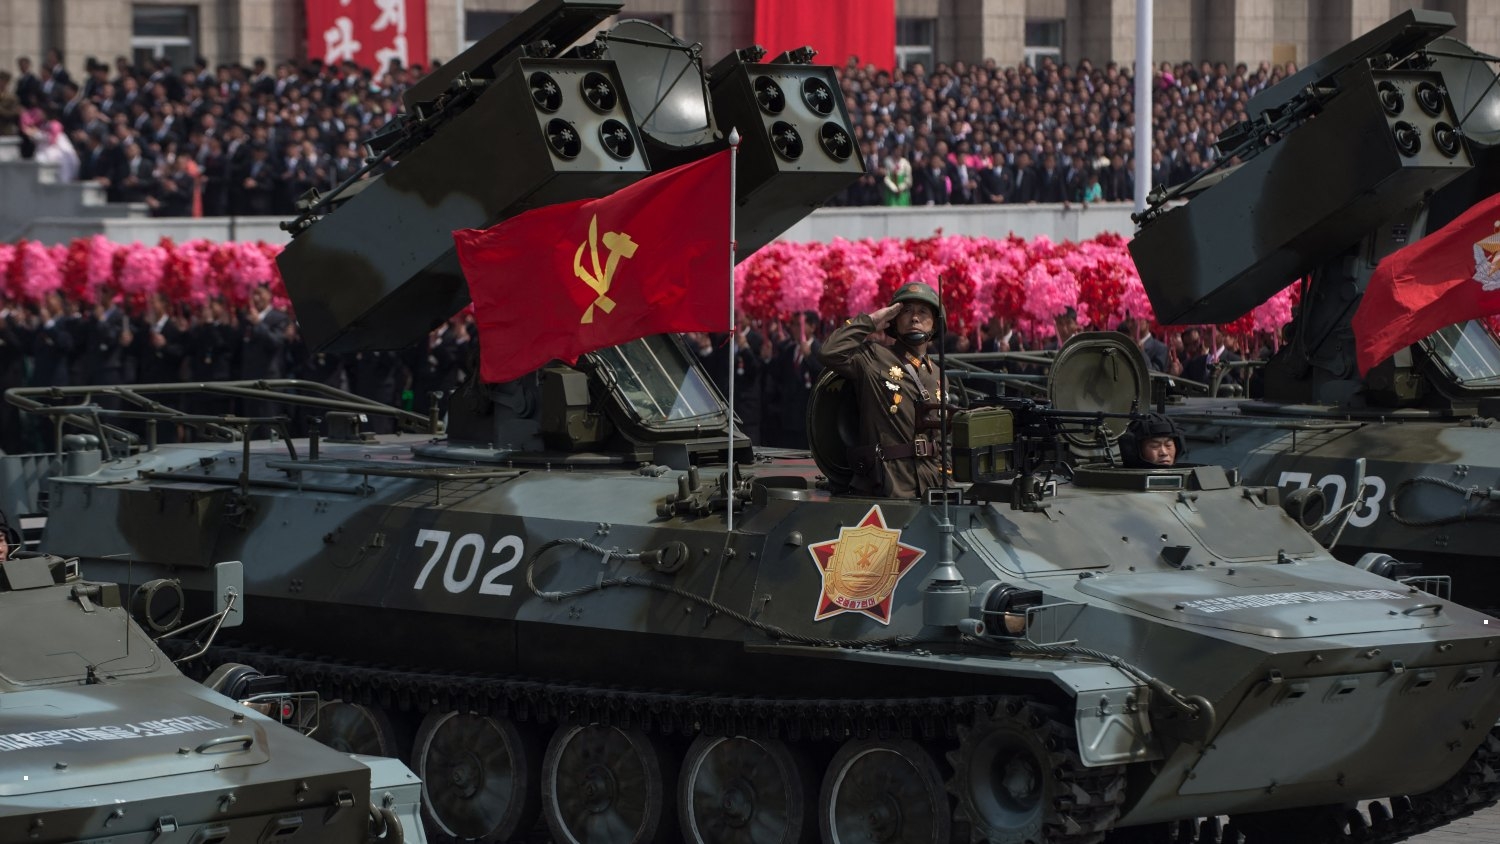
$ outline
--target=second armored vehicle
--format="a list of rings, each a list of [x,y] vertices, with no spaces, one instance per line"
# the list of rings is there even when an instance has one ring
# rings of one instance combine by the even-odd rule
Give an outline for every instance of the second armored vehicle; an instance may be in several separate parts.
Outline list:
[[[1500,608],[1500,581],[1491,562],[1500,527],[1500,348],[1492,329],[1477,320],[1444,327],[1360,376],[1351,321],[1379,260],[1435,231],[1500,189],[1500,90],[1482,55],[1443,34],[1454,26],[1448,13],[1416,10],[1404,13],[1249,101],[1252,121],[1223,143],[1225,168],[1157,198],[1130,247],[1160,319],[1179,324],[1228,322],[1302,276],[1302,295],[1284,344],[1257,378],[1265,387],[1257,400],[1192,399],[1168,408],[1188,432],[1194,459],[1239,467],[1247,481],[1284,489],[1321,487],[1331,514],[1318,535],[1348,562],[1383,553],[1365,563],[1388,573],[1449,579],[1458,601],[1484,609]]]
[[[257,710],[188,680],[121,607],[119,586],[82,580],[77,561],[24,552],[0,562],[0,690],[0,840],[11,842],[166,842],[310,841],[355,844],[425,840],[417,812],[418,782],[397,760],[352,757],[317,743]]]

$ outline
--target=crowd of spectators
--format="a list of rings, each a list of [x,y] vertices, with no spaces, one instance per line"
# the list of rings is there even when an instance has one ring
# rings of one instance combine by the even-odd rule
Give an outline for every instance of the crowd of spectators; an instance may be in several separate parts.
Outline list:
[[[330,188],[358,170],[364,161],[361,144],[397,114],[402,93],[424,70],[395,68],[378,76],[353,65],[221,65],[212,69],[202,60],[179,70],[163,59],[137,68],[121,57],[112,66],[90,58],[76,80],[53,50],[38,67],[20,57],[14,75],[0,70],[0,135],[20,134],[24,155],[56,164],[62,178],[97,182],[113,201],[145,201],[156,215],[293,214],[295,199],[310,187]],[[1129,70],[1110,63],[1098,68],[1086,59],[1074,66],[1042,61],[1039,67],[957,63],[890,73],[853,65],[841,71],[846,103],[871,172],[834,201],[846,204],[891,205],[1128,201],[1134,195],[1133,84]],[[296,321],[273,307],[264,293],[240,310],[215,300],[194,311],[158,299],[123,310],[119,300],[71,304],[55,294],[33,305],[0,302],[0,387],[298,377],[345,388],[382,402],[426,411],[432,393],[450,394],[472,366],[474,328],[463,314],[405,352],[333,356],[310,353],[297,334]],[[689,336],[712,377],[725,389],[733,360],[739,414],[757,444],[805,446],[805,404],[819,373],[816,350],[823,331],[810,312],[720,336]],[[1218,135],[1245,117],[1248,98],[1294,71],[1293,67],[1162,64],[1154,70],[1152,184],[1175,185],[1214,160]],[[1157,369],[1203,380],[1213,364],[1268,354],[1269,347],[1241,350],[1235,337],[1205,337],[1195,330],[1156,341],[1145,324],[1131,327]],[[1036,349],[1011,326],[997,321],[973,337],[953,336],[953,351]],[[35,450],[41,431],[0,418],[0,450]]]
[[[852,63],[841,73],[845,101],[870,173],[836,200],[840,204],[901,206],[962,204],[1107,202],[1132,200],[1135,188],[1135,91],[1132,70],[1111,61],[1099,68],[1086,58],[1071,66],[1044,59],[1038,65],[1000,66],[997,62],[937,64],[929,74],[920,64],[894,73]],[[1178,184],[1217,159],[1216,141],[1227,128],[1247,119],[1246,104],[1252,96],[1296,71],[1294,66],[1212,64],[1207,62],[1162,63],[1153,73],[1151,186]]]
[[[15,75],[0,69],[0,135],[21,135],[22,155],[58,165],[61,180],[95,182],[105,187],[109,201],[145,202],[157,216],[291,215],[296,198],[312,187],[327,188],[344,181],[365,163],[361,142],[380,130],[399,110],[401,93],[423,74],[422,66],[396,67],[378,76],[349,62],[339,65],[282,63],[272,68],[261,58],[248,67],[225,63],[211,69],[201,57],[189,67],[175,68],[166,57],[135,66],[121,56],[112,65],[89,57],[76,78],[53,49],[36,68],[29,57],[17,58]]]
[[[338,65],[253,62],[251,67],[225,63],[211,69],[203,58],[182,69],[161,58],[136,67],[122,56],[111,65],[90,57],[76,79],[54,49],[34,68],[29,57],[17,58],[15,75],[0,70],[0,135],[21,134],[26,155],[57,164],[62,178],[103,184],[111,201],[146,202],[157,215],[292,214],[296,198],[312,187],[332,188],[363,165],[362,144],[398,112],[402,92],[425,72],[420,65],[376,75],[349,62]],[[1134,86],[1131,69],[1111,62],[1098,68],[1086,58],[1071,66],[1047,58],[1036,66],[957,62],[891,72],[852,64],[840,70],[846,103],[870,173],[834,200],[834,204],[888,206],[1129,201],[1134,193]],[[1263,62],[1257,67],[1163,62],[1153,73],[1151,184],[1176,185],[1216,159],[1215,140],[1229,127],[1245,118],[1248,98],[1295,70]]]

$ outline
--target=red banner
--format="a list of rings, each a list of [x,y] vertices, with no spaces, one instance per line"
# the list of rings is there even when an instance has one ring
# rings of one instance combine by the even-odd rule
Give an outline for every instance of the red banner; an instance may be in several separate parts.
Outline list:
[[[426,65],[428,60],[426,0],[306,0],[309,57],[335,66],[349,60],[378,73],[386,72],[394,59],[408,67],[414,64]]]
[[[728,330],[731,281],[731,152],[726,150],[695,162],[655,174],[600,199],[582,200],[536,208],[484,230],[465,229],[454,232],[458,257],[474,303],[481,344],[481,379],[489,384],[513,380],[557,358],[571,363],[584,353],[657,333]]]
[[[769,51],[767,59],[803,46],[810,46],[817,51],[816,63],[843,68],[853,55],[861,66],[873,64],[878,69],[891,70],[895,64],[895,35],[896,23],[895,0],[755,0],[755,42]]]

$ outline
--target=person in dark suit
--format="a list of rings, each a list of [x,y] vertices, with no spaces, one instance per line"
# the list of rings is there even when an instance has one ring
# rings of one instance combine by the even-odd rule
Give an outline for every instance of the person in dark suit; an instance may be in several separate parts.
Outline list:
[[[743,323],[733,334],[717,333],[711,335],[713,348],[705,363],[710,376],[724,395],[728,395],[731,359],[733,354],[735,402],[735,412],[740,421],[739,429],[756,445],[764,444],[763,419],[763,382],[766,360],[761,353],[769,344],[760,332]]]
[[[202,200],[204,216],[223,216],[229,213],[229,193],[230,185],[229,162],[220,139],[215,137],[205,139],[195,155],[203,181]]]
[[[1141,348],[1151,369],[1158,372],[1169,372],[1170,354],[1168,346],[1162,341],[1151,334],[1151,321],[1143,317],[1129,318],[1129,333]]]
[[[353,176],[364,165],[358,147],[354,144],[345,144],[340,146],[331,164],[332,171],[331,180],[333,185],[341,184]]]
[[[1168,187],[1172,182],[1173,171],[1171,162],[1164,158],[1160,150],[1153,147],[1152,153],[1151,184],[1152,189]]]
[[[266,60],[262,57],[256,57],[253,61],[253,71],[249,84],[253,93],[259,95],[263,94],[270,96],[275,94],[277,81],[268,68]]]
[[[979,202],[983,204],[998,204],[1006,202],[1014,189],[1014,174],[1003,164],[1003,158],[996,156],[991,166],[982,169],[979,174]]]
[[[1030,153],[1022,152],[1016,156],[1016,161],[1011,177],[1011,193],[1008,199],[1009,203],[1033,203],[1037,201],[1039,188],[1037,171],[1033,168]]]
[[[767,417],[766,439],[768,444],[789,448],[806,449],[809,444],[806,423],[808,405],[814,388],[823,370],[820,360],[821,342],[817,337],[820,320],[815,310],[797,313],[796,321],[787,336],[776,346],[770,366],[770,376],[767,387],[774,393],[774,400],[768,395],[768,406],[775,408]]]
[[[241,378],[246,380],[279,379],[284,376],[284,348],[286,343],[289,318],[286,312],[274,307],[269,287],[262,283],[252,291],[250,303],[242,318],[240,354]],[[246,402],[246,415],[264,417],[287,414],[286,408],[278,403],[257,401]],[[257,428],[252,436],[266,437],[265,428]]]
[[[173,313],[173,307],[165,294],[159,292],[151,295],[141,319],[134,351],[138,358],[139,381],[146,384],[182,382],[188,353],[189,328],[188,321]],[[180,439],[176,425],[157,422],[157,442],[174,443]]]
[[[1072,307],[1066,307],[1063,311],[1054,317],[1055,336],[1047,341],[1042,347],[1046,350],[1058,350],[1071,338],[1081,331],[1076,310]]]
[[[62,102],[59,98],[58,94],[63,86],[69,85],[72,81],[70,76],[63,63],[59,49],[51,48],[46,51],[44,63],[50,82],[53,87],[50,91],[45,89],[46,84],[44,81],[44,93],[51,97],[56,102]]]
[[[116,385],[134,383],[137,375],[137,363],[131,351],[135,336],[130,320],[123,307],[114,301],[114,294],[107,289],[101,289],[97,303],[90,312],[82,313],[72,321],[75,346],[78,350],[76,375],[78,384]]]
[[[251,145],[251,158],[245,170],[245,176],[239,186],[243,196],[243,213],[250,214],[264,215],[272,214],[277,183],[275,168],[269,158],[269,151],[265,144],[257,142]]]
[[[27,357],[30,350],[26,344],[30,338],[27,326],[30,316],[18,305],[11,303],[0,293],[0,393],[13,387],[25,386]],[[0,453],[18,454],[27,451],[26,438],[22,436],[22,424],[18,408],[8,402],[0,402]]]
[[[109,201],[126,202],[144,202],[154,184],[155,165],[152,160],[145,156],[140,146],[134,139],[125,142],[110,179],[109,192]]]
[[[913,205],[949,205],[953,189],[953,180],[947,163],[939,154],[931,154],[914,169],[913,190]]]
[[[224,381],[233,380],[235,371],[235,359],[239,343],[239,337],[233,314],[221,299],[215,298],[202,304],[186,338],[186,350],[188,355],[187,372],[189,378],[195,382]],[[189,396],[187,411],[205,415],[227,415],[233,411],[233,402],[226,397],[204,394]]]
[[[186,360],[189,353],[189,324],[187,320],[173,313],[173,307],[165,294],[158,292],[151,295],[142,319],[143,329],[138,351],[140,358],[138,369],[141,383],[176,383],[183,380]]]
[[[19,349],[31,358],[31,370],[26,379],[26,387],[66,386],[70,384],[69,359],[74,346],[74,336],[70,329],[67,302],[57,291],[45,295],[33,313],[27,313],[10,323]],[[19,418],[22,447],[17,450],[22,453],[52,450],[56,448],[53,426],[42,419],[26,413]]]
[[[29,57],[22,56],[17,59],[17,73],[15,83],[15,89],[16,95],[23,107],[28,107],[41,105],[43,93],[41,79],[32,71],[32,63]]]
[[[1055,155],[1049,153],[1044,157],[1042,167],[1038,173],[1038,183],[1037,201],[1043,203],[1062,203],[1068,200],[1065,174],[1059,166]]]
[[[162,217],[188,217],[194,215],[194,197],[197,186],[197,179],[194,173],[197,164],[188,156],[178,156],[173,162],[171,172],[161,174],[154,186],[150,202],[153,216]]]
[[[462,380],[463,368],[467,362],[471,339],[467,320],[462,313],[430,332],[426,343],[420,343],[409,350],[407,363],[412,375],[412,387],[414,394],[414,410],[425,415],[433,405],[433,394],[438,394],[437,403],[440,417],[446,414],[449,399]]]
[[[30,347],[33,364],[28,386],[65,386],[70,385],[69,359],[74,346],[74,337],[68,326],[67,304],[60,294],[54,291],[47,294],[39,307],[35,327],[30,333]]]
[[[1207,384],[1211,374],[1212,362],[1199,330],[1195,328],[1189,328],[1182,334],[1183,344],[1182,377]]]
[[[1105,201],[1114,202],[1128,202],[1134,200],[1135,192],[1135,182],[1133,167],[1128,166],[1121,155],[1117,153],[1110,160],[1110,165],[1105,177],[1102,181]]]

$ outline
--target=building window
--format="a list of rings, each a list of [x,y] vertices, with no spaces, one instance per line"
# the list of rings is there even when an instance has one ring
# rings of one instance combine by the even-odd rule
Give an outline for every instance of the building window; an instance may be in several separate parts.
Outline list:
[[[1065,23],[1061,20],[1028,20],[1025,24],[1024,33],[1025,37],[1024,58],[1027,65],[1034,68],[1039,66],[1044,58],[1051,58],[1057,64],[1062,64],[1063,27]]]
[[[931,71],[934,63],[936,39],[936,20],[931,18],[908,18],[898,17],[896,21],[896,61],[899,68],[906,69],[917,63],[921,63],[926,70]]]
[[[463,48],[466,49],[509,22],[517,15],[513,12],[466,11],[464,23],[464,41]]]
[[[141,5],[132,7],[133,24],[131,41],[133,62],[139,67],[146,62],[164,58],[170,59],[174,68],[189,67],[199,53],[197,8],[189,6],[149,6]]]

